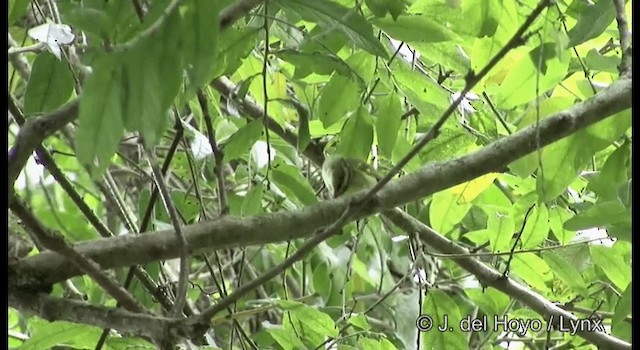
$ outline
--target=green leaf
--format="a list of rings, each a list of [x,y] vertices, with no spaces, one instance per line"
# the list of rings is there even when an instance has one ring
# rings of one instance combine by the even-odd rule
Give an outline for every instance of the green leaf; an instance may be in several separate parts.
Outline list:
[[[352,158],[364,160],[367,159],[372,145],[374,132],[371,117],[364,106],[360,106],[356,112],[349,117],[344,126],[340,134],[340,139],[336,152],[348,158]]]
[[[123,118],[123,95],[121,79],[123,71],[107,58],[94,66],[94,72],[88,77],[84,86],[84,91],[80,99],[79,106],[78,131],[76,137],[76,154],[80,163],[88,168],[93,177],[101,175],[109,165],[124,131]]]
[[[565,97],[551,97],[540,102],[538,108],[534,108],[526,112],[525,114],[517,125],[520,130],[530,125],[534,125],[559,111],[569,108],[573,105],[573,99]],[[534,152],[519,159],[509,164],[509,168],[517,175],[523,178],[527,177],[536,170],[539,164],[539,158],[540,156],[538,152]]]
[[[325,336],[334,337],[338,335],[338,329],[335,324],[335,323],[331,317],[315,308],[311,307],[299,302],[286,300],[282,300],[277,303],[285,310],[289,312],[291,316],[315,331]]]
[[[422,342],[423,349],[463,349],[468,347],[464,334],[459,327],[460,322],[462,319],[460,310],[456,302],[452,298],[442,291],[433,289],[428,294],[423,307],[423,314],[429,315],[433,319],[434,327],[431,331],[421,333],[423,342]],[[437,330],[435,327],[444,326],[445,319],[448,324],[449,330],[442,332]]]
[[[621,291],[626,289],[631,281],[631,274],[630,265],[623,260],[622,256],[616,253],[613,247],[608,247],[600,245],[590,245],[589,250],[594,264],[600,268],[611,282]]]
[[[446,190],[437,193],[433,195],[429,208],[430,225],[437,231],[444,235],[448,234],[454,227],[458,225],[470,209],[472,205],[469,203],[458,203],[459,195],[454,194],[450,191]]]
[[[328,83],[322,89],[320,97],[317,117],[322,121],[324,128],[328,128],[344,118],[351,112],[354,111],[359,104],[359,90],[357,84],[348,78],[338,74],[334,73]]]
[[[561,245],[565,245],[571,242],[571,241],[575,235],[575,231],[569,230],[564,227],[564,222],[573,216],[570,210],[562,207],[556,206],[549,210],[549,222],[551,230]]]
[[[238,158],[247,152],[260,137],[263,129],[263,122],[261,118],[253,121],[242,127],[228,138],[222,147],[225,155],[225,159],[229,161]]]
[[[542,255],[543,260],[548,264],[554,274],[575,291],[585,297],[588,293],[588,287],[582,275],[575,266],[566,259],[561,251],[557,252],[543,252]]]
[[[500,291],[490,287],[486,289],[482,288],[465,289],[464,292],[472,301],[476,303],[485,314],[490,315],[500,315],[506,310],[509,304],[510,297]]]
[[[124,68],[123,80],[127,95],[124,101],[124,122],[127,130],[140,132],[146,144],[151,146],[157,144],[167,125],[167,110],[169,104],[162,100],[163,94],[156,89],[164,84],[160,63],[162,51],[157,40],[145,40],[127,54],[127,59]]]
[[[115,24],[110,15],[104,10],[102,6],[94,7],[90,6],[98,4],[83,4],[83,6],[75,6],[68,3],[62,6],[62,9],[69,6],[69,10],[63,12],[64,23],[65,23],[73,27],[74,29],[93,34],[101,38],[108,38],[114,30]]]
[[[475,144],[476,140],[474,137],[470,137],[468,132],[463,131],[461,128],[457,127],[458,121],[453,118],[450,118],[449,122],[446,122],[440,131],[438,137],[428,143],[428,144],[419,154],[420,161],[424,164],[428,162],[439,161],[445,161],[463,155],[472,150],[478,148]]]
[[[549,290],[545,283],[552,280],[551,270],[544,260],[532,253],[514,254],[510,267],[512,272],[522,279],[531,286],[539,291],[545,293]]]
[[[587,54],[584,60],[585,65],[592,71],[598,71],[617,74],[619,69],[617,67],[620,63],[620,58],[615,56],[605,56],[600,54],[597,49],[591,49]]]
[[[262,211],[262,195],[263,187],[262,183],[258,183],[250,190],[244,198],[244,202],[242,204],[242,216],[250,216],[260,214]]]
[[[393,80],[402,93],[406,96],[407,100],[418,109],[425,120],[422,122],[431,122],[438,118],[441,113],[449,107],[450,101],[450,94],[434,81],[426,77],[422,74],[409,68],[405,63],[397,61],[392,64],[393,72]]]
[[[68,101],[74,89],[75,81],[67,62],[59,60],[52,54],[48,52],[43,52],[38,55],[34,61],[31,74],[26,88],[24,100],[24,110],[25,114],[44,113],[51,111],[61,106]]]
[[[158,71],[162,78],[159,86],[161,98],[160,98],[162,109],[164,110],[170,107],[181,88],[183,81],[183,65],[179,51],[183,45],[182,40],[181,31],[174,29],[179,27],[180,23],[180,17],[176,11],[165,20],[165,24],[163,28],[159,33],[158,38],[152,40],[161,40],[154,45],[155,50],[154,54],[158,56]]]
[[[542,154],[542,167],[545,175],[537,177],[537,189],[542,200],[551,200],[564,191],[576,178],[580,172],[595,153],[608,146],[615,140],[624,134],[631,124],[631,116],[630,111],[626,110],[594,124],[544,148]]]
[[[494,36],[500,24],[500,20],[502,16],[502,12],[504,11],[502,1],[498,0],[479,0],[477,1],[463,2],[464,10],[464,16],[465,20],[479,27],[476,36],[480,38],[483,37],[489,37]],[[475,2],[479,2],[479,4],[475,4]]]
[[[426,14],[408,14],[399,16],[396,21],[389,16],[382,18],[373,18],[372,23],[381,29],[394,39],[410,43],[417,42],[424,43],[431,42],[454,41],[462,41],[461,37],[432,19]]]
[[[220,2],[207,0],[188,0],[183,3],[188,8],[182,14],[182,26],[181,30],[184,36],[184,47],[183,52],[187,66],[187,73],[191,89],[196,89],[212,80],[216,67],[217,47],[219,31],[219,22],[218,18]]]
[[[94,347],[102,331],[97,327],[61,321],[49,322],[42,320],[30,320],[29,323],[33,331],[28,340],[24,342],[20,349],[23,350],[31,350],[50,349],[58,345],[70,346],[81,349]]]
[[[553,88],[564,79],[569,66],[569,59],[562,60],[555,55],[555,43],[547,43],[537,47],[530,51],[529,55],[523,56],[520,60],[516,61],[501,84],[494,102],[502,108],[507,109],[526,103],[534,99],[538,95]]]
[[[297,198],[302,205],[309,205],[317,203],[318,200],[313,189],[307,180],[301,175],[300,171],[297,167],[290,165],[281,163],[273,167],[272,177],[277,186],[289,197]]]
[[[536,247],[547,238],[549,231],[549,214],[546,205],[542,204],[540,205],[536,205],[531,211],[527,217],[523,232],[520,237],[520,241],[522,244],[522,249],[532,248]]]
[[[394,91],[392,93],[377,100],[378,109],[376,115],[376,132],[378,145],[379,145],[381,154],[386,158],[391,159],[396,141],[398,137],[398,132],[402,122],[401,118],[402,114],[402,104],[400,99]]]
[[[297,149],[300,151],[305,151],[311,140],[309,122],[309,118],[307,110],[299,110],[298,113],[299,118],[298,123],[298,128]]]
[[[384,17],[388,11],[384,0],[365,0],[366,5],[376,17]]]
[[[630,283],[626,288],[618,300],[617,304],[616,304],[614,316],[612,318],[612,324],[614,325],[619,322],[622,322],[627,316],[631,316],[632,296],[632,284]]]
[[[566,229],[575,231],[587,229],[595,227],[599,227],[621,223],[630,222],[631,218],[629,209],[625,208],[619,201],[615,200],[614,201],[598,202],[590,208],[583,212],[578,214],[565,222],[564,226]]]
[[[487,222],[487,228],[491,233],[489,239],[490,247],[492,252],[503,252],[510,249],[512,237],[515,232],[515,223],[512,217],[507,213],[497,210],[493,213],[488,213]]]
[[[322,75],[331,75],[334,71],[346,77],[350,77],[353,73],[351,67],[344,62],[341,58],[331,53],[319,52],[303,52],[291,49],[284,49],[273,53],[281,59],[291,63],[297,68],[294,77],[306,76],[310,72]],[[307,73],[302,76],[301,71]]]
[[[366,331],[371,329],[371,327],[368,322],[366,316],[363,314],[357,314],[349,317],[347,321],[350,324],[358,328]]]
[[[323,298],[325,302],[331,297],[332,284],[332,280],[330,277],[330,272],[328,263],[323,261],[314,268],[312,273],[313,289],[317,293]]]
[[[109,337],[105,343],[107,347],[104,349],[115,350],[129,350],[133,349],[138,350],[150,350],[157,349],[155,345],[145,340],[138,338],[133,338],[129,337],[125,338],[115,337]]]
[[[580,13],[577,24],[567,33],[570,39],[568,47],[572,47],[578,45],[595,38],[604,32],[615,18],[615,7],[612,1],[604,0],[597,0],[595,4],[592,5],[587,3],[586,7]]]
[[[281,347],[285,350],[289,350],[304,349],[305,345],[301,342],[298,336],[294,330],[277,328],[267,328],[266,330]]]
[[[216,78],[223,75],[229,75],[236,71],[243,61],[251,52],[255,45],[256,37],[259,31],[258,28],[244,27],[237,28],[233,27],[227,29],[219,35],[218,51],[215,65],[216,69],[212,76]]]
[[[306,20],[320,24],[327,28],[334,28],[339,30],[352,42],[357,46],[377,56],[384,58],[388,57],[386,49],[374,35],[372,26],[354,9],[350,9],[339,4],[325,0],[305,1],[307,0],[277,0],[283,8],[290,8],[297,12]]]
[[[10,0],[9,3],[8,15],[9,21],[9,26],[11,26],[17,21],[21,18],[26,15],[29,7],[30,0]]]
[[[377,70],[376,65],[376,61],[375,57],[364,51],[359,51],[351,55],[346,61],[346,62],[356,74],[355,79],[361,89],[364,90],[368,88],[373,80]]]

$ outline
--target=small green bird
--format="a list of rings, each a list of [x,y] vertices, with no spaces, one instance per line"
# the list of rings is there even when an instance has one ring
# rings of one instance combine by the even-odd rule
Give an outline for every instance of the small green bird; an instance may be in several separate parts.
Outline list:
[[[377,180],[374,171],[371,166],[361,160],[348,158],[337,155],[332,155],[327,157],[322,166],[321,172],[322,178],[332,198],[336,198],[343,195],[348,195],[372,186],[376,184]]]

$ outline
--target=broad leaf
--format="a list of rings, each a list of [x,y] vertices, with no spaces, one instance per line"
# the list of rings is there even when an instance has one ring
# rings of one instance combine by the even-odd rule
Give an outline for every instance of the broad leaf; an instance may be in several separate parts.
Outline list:
[[[249,123],[241,128],[230,137],[223,145],[223,149],[226,160],[232,160],[239,157],[249,150],[260,137],[264,127],[262,119],[257,119]]]
[[[377,99],[378,110],[376,114],[376,132],[378,145],[379,145],[381,154],[387,158],[391,159],[394,146],[398,137],[398,132],[401,124],[402,108],[401,101],[395,92],[378,100]]]
[[[326,0],[304,1],[306,0],[278,0],[282,7],[292,9],[299,13],[306,20],[321,24],[327,28],[335,28],[339,30],[352,42],[357,46],[377,56],[387,58],[387,53],[384,47],[380,42],[373,34],[373,27],[356,10],[347,8],[336,3]]]
[[[337,153],[350,158],[354,158],[363,160],[367,159],[372,145],[374,133],[371,117],[364,107],[360,107],[356,112],[351,115],[345,124],[340,134],[340,139],[337,150]]]
[[[26,88],[24,106],[24,113],[28,115],[36,113],[43,113],[51,111],[61,106],[69,100],[74,89],[75,83],[74,77],[67,62],[58,59],[52,54],[48,52],[43,52],[37,56],[33,63],[32,71]]]
[[[219,2],[207,0],[188,0],[183,3],[188,8],[182,14],[182,26],[181,30],[184,36],[184,47],[183,52],[187,66],[187,73],[189,78],[190,88],[196,89],[212,80],[215,70],[217,64],[216,60],[219,25],[218,15],[220,11],[219,6]]]
[[[586,8],[581,11],[577,23],[568,33],[569,39],[570,37],[569,48],[578,45],[596,37],[604,32],[609,25],[615,18],[615,7],[612,1],[602,0],[596,0],[594,5],[587,3]]]
[[[84,91],[79,104],[79,126],[76,138],[76,153],[79,161],[88,168],[93,176],[99,176],[109,165],[124,131],[123,118],[123,112],[122,69],[106,58],[101,64],[96,66],[92,75],[88,77],[84,87]]]

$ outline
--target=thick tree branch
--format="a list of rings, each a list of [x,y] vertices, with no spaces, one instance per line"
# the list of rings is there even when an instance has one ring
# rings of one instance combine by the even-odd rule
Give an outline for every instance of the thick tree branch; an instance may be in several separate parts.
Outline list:
[[[13,188],[13,185],[35,148],[40,144],[42,140],[51,135],[64,126],[78,117],[78,101],[74,100],[57,110],[43,116],[30,118],[25,121],[16,137],[14,145],[8,152],[8,182],[9,194]],[[14,110],[10,112],[15,115]],[[12,100],[11,95],[8,100]]]
[[[142,314],[133,313],[120,308],[113,308],[90,304],[82,301],[54,297],[43,293],[11,293],[9,299],[11,306],[23,312],[34,314],[49,321],[66,321],[97,326],[103,328],[115,329],[123,333],[147,336],[161,344],[165,339],[173,340],[183,338],[196,339],[207,329],[208,325],[202,325],[185,322],[181,320]]]
[[[626,109],[631,107],[631,79],[622,79],[586,101],[539,122],[539,132],[532,126],[491,144],[476,152],[445,162],[431,163],[420,170],[389,183],[379,194],[379,206],[372,206],[361,212],[353,220],[359,219],[392,208],[475,178],[486,173],[500,171],[510,163],[536,150],[536,136],[539,136],[539,146],[545,146],[566,136]],[[236,247],[280,242],[309,236],[311,232],[335,222],[347,205],[348,197],[323,202],[292,212],[280,212],[242,219],[230,217],[184,226],[184,234],[193,253]],[[106,268],[133,265],[178,257],[178,252],[173,248],[177,245],[174,230],[165,230],[138,236],[128,235],[107,239],[102,239],[79,244],[75,249]],[[9,278],[10,284],[19,287],[40,287],[50,285],[80,274],[78,269],[65,263],[64,259],[52,253],[43,253],[21,261],[12,268]]]
[[[552,323],[557,330],[560,324],[565,329],[570,329],[569,325],[570,321],[577,323],[577,317],[561,308],[530,288],[517,282],[510,278],[505,278],[501,273],[474,258],[470,257],[462,259],[454,259],[453,262],[472,274],[477,278],[484,288],[489,287],[495,288],[526,305]],[[385,217],[389,218],[394,224],[407,232],[416,232],[425,243],[443,253],[456,254],[470,254],[470,252],[422,223],[418,220],[397,209],[384,212]],[[631,349],[631,344],[599,331],[579,329],[576,334],[594,344],[606,349]]]

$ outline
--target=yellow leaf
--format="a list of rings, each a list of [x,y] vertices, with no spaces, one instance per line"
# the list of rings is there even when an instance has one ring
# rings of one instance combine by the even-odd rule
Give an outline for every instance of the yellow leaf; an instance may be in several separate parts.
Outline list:
[[[451,193],[459,196],[458,200],[458,204],[469,203],[490,186],[499,174],[497,173],[489,173],[468,182],[463,183],[453,187],[450,189]]]

